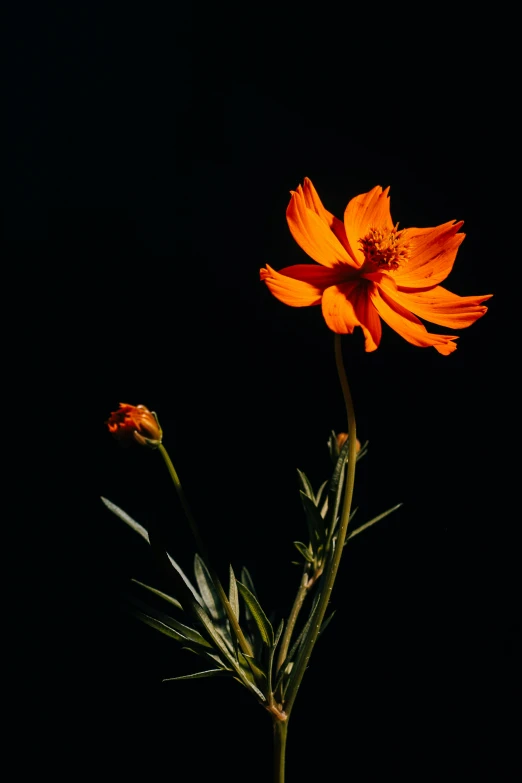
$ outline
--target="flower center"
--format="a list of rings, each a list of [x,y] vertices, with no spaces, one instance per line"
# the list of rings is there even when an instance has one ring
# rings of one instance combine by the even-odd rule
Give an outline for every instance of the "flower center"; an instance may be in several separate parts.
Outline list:
[[[390,270],[396,270],[409,259],[409,244],[404,237],[404,230],[398,231],[398,224],[390,230],[384,229],[370,228],[365,237],[359,240],[365,258],[365,262],[373,271]]]

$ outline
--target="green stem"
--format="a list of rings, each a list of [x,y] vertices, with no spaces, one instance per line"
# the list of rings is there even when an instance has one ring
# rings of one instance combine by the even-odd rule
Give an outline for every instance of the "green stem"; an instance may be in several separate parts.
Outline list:
[[[173,482],[177,493],[193,534],[195,539],[198,552],[204,560],[207,560],[206,551],[196,522],[189,505],[177,473],[167,451],[161,442],[158,447],[163,458]]]
[[[288,724],[288,720],[283,721],[274,719],[273,723],[274,739],[274,783],[284,783],[285,777],[285,762],[286,748]]]
[[[191,510],[177,473],[167,451],[161,442],[158,447],[163,458],[174,484],[177,493],[195,539],[197,549],[199,554],[206,563],[224,606],[229,621],[234,630],[243,653],[248,656],[252,656],[253,652],[251,647],[244,635],[241,629],[222,585],[216,573],[210,563],[207,551],[205,547],[196,522]]]
[[[347,412],[349,443],[346,482],[340,522],[334,550],[329,558],[320,587],[320,597],[309,630],[297,659],[288,685],[284,707],[285,713],[289,716],[313,649],[318,637],[324,618],[337,574],[342,555],[347,532],[354,487],[356,459],[356,424],[353,403],[343,363],[340,335],[335,334],[335,353],[336,363]]]
[[[303,573],[298,591],[288,620],[279,651],[276,668],[276,675],[284,663],[286,659],[293,632],[297,619],[309,589],[309,567],[307,563],[304,568]]]

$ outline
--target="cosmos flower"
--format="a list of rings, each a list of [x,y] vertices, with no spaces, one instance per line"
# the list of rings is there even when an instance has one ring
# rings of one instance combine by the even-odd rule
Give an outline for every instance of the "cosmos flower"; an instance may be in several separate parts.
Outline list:
[[[154,447],[158,446],[161,442],[162,438],[162,432],[155,414],[143,405],[134,406],[120,402],[119,410],[112,412],[109,419],[106,423],[111,433],[117,438],[125,442],[133,439],[142,445],[146,445]]]
[[[364,333],[366,351],[374,351],[380,343],[383,320],[408,342],[421,347],[433,346],[440,354],[447,355],[456,350],[456,335],[432,334],[427,331],[420,318],[451,329],[468,327],[488,310],[483,304],[491,295],[460,297],[439,285],[450,273],[459,247],[465,235],[459,232],[462,222],[450,221],[437,227],[400,229],[391,220],[388,191],[379,186],[352,199],[345,210],[344,223],[325,209],[311,181],[307,178],[292,194],[286,215],[291,234],[300,246],[317,264],[298,264],[277,271],[267,265],[259,274],[273,295],[286,304],[297,307],[321,304],[324,318],[329,328],[337,334],[352,333],[357,325]]]

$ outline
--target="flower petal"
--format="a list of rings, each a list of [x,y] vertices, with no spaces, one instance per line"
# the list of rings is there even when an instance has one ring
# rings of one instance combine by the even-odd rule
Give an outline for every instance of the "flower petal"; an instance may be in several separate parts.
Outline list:
[[[359,245],[359,240],[366,236],[370,228],[380,228],[391,230],[393,226],[390,213],[388,189],[384,190],[379,186],[377,186],[370,191],[351,199],[346,208],[344,215],[344,222],[347,239],[347,246],[358,267],[362,266],[364,259],[364,255]]]
[[[296,307],[320,304],[323,291],[326,287],[330,286],[340,279],[340,273],[339,268],[329,269],[313,264],[302,264],[284,268],[278,272],[268,265],[260,271],[260,279],[264,281],[273,295],[285,304]]]
[[[369,352],[375,350],[380,342],[382,331],[380,318],[371,301],[369,293],[373,285],[359,280],[332,286],[324,291],[322,302],[322,309],[326,322],[330,329],[339,334],[352,333],[355,326],[361,326],[365,339],[365,350]]]
[[[306,189],[298,185],[297,191],[293,191],[286,213],[288,225],[295,240],[306,253],[317,262],[328,267],[333,267],[341,263],[355,266],[354,262],[341,242],[332,229],[328,212],[323,207],[316,192],[305,183]]]
[[[405,292],[400,289],[390,294],[394,300],[421,318],[436,324],[454,329],[468,327],[485,314],[488,308],[481,303],[489,299],[492,295],[461,297],[440,286],[424,291]]]
[[[409,228],[404,231],[404,239],[410,244],[410,258],[403,268],[399,268],[394,275],[397,284],[403,287],[416,287],[425,288],[437,285],[447,277],[453,266],[458,248],[465,237],[465,233],[457,233],[463,222],[450,221],[437,227],[420,229],[416,228]]]
[[[421,347],[433,346],[441,354],[448,355],[458,348],[453,341],[459,337],[452,335],[441,335],[428,333],[426,329],[419,319],[404,307],[386,294],[381,288],[375,286],[370,293],[372,302],[380,316],[387,324],[406,340],[412,344]]]
[[[329,328],[336,333],[341,334],[352,333],[355,327],[359,325],[353,305],[349,299],[350,294],[357,285],[356,281],[332,286],[324,291],[322,298],[322,309],[323,315]]]
[[[309,178],[305,178],[302,189],[306,206],[317,214],[331,229],[344,247],[347,247],[347,242],[345,228],[343,222],[327,210],[324,207],[314,186]]]

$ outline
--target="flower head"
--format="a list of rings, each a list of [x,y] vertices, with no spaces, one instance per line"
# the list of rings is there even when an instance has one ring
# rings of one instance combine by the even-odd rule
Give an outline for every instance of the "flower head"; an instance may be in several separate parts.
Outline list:
[[[366,351],[374,351],[380,343],[383,320],[407,341],[421,347],[433,346],[440,354],[447,355],[456,350],[456,335],[429,334],[419,318],[453,329],[470,326],[488,310],[483,304],[491,295],[460,297],[439,285],[450,273],[459,247],[465,235],[459,232],[462,222],[451,221],[434,228],[412,228],[400,230],[391,220],[388,191],[378,186],[348,202],[342,221],[326,210],[310,180],[306,179],[292,194],[286,215],[291,234],[301,247],[317,264],[300,264],[284,268],[278,272],[268,265],[259,272],[272,294],[286,304],[297,307],[321,304],[323,315],[329,328],[338,334],[352,333],[357,325],[363,329]]]
[[[133,439],[142,445],[146,445],[155,448],[162,443],[162,431],[155,413],[151,411],[143,405],[134,406],[120,402],[120,409],[111,413],[110,417],[106,423],[111,433],[117,438],[125,442]]]

